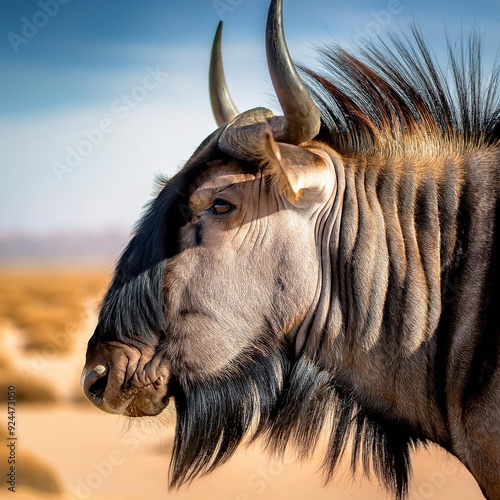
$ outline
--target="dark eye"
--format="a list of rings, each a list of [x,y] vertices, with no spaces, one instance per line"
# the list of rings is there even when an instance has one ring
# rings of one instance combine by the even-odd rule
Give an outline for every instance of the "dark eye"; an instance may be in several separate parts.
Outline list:
[[[215,200],[210,210],[213,214],[220,215],[226,214],[230,212],[234,209],[234,206],[229,203],[222,200]]]

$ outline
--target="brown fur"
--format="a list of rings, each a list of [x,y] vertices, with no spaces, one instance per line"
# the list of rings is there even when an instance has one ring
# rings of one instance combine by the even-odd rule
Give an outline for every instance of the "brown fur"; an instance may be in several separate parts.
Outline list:
[[[457,456],[473,473],[487,498],[500,499],[500,230],[500,119],[497,68],[485,86],[480,82],[477,36],[473,35],[458,57],[450,50],[451,84],[434,63],[417,30],[412,45],[395,38],[392,48],[364,48],[364,62],[338,49],[324,56],[329,75],[309,74],[309,87],[321,110],[322,128],[316,139],[298,146],[277,142],[271,131],[269,112],[260,108],[245,113],[207,138],[180,172],[167,183],[150,206],[117,267],[115,278],[104,300],[96,331],[89,344],[87,374],[100,365],[108,367],[105,375],[86,389],[94,403],[110,411],[131,407],[138,416],[145,399],[149,410],[159,411],[174,397],[178,416],[170,483],[175,487],[226,462],[247,433],[266,437],[270,448],[281,453],[293,442],[305,458],[314,449],[324,424],[331,433],[323,468],[330,478],[343,451],[352,442],[354,468],[359,461],[366,473],[372,471],[399,499],[406,494],[410,469],[410,451],[421,442],[435,442]],[[123,390],[131,381],[138,382],[131,394]]]

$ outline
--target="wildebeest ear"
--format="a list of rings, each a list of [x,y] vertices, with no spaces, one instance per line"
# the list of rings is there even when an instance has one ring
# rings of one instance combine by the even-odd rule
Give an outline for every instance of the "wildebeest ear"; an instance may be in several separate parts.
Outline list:
[[[290,202],[296,204],[301,201],[307,203],[321,202],[333,189],[333,168],[331,159],[324,153],[317,154],[303,147],[284,143],[276,141],[271,127],[268,122],[273,113],[263,108],[256,108],[240,115],[222,132],[218,143],[220,150],[239,160],[254,163],[265,172],[271,174],[278,190],[284,194]]]
[[[331,159],[325,154],[317,154],[303,147],[277,142],[271,133],[265,135],[266,146],[265,147],[267,164],[262,169],[271,174],[278,190],[283,193],[289,201],[295,204],[321,202],[330,194],[333,187],[333,165]]]

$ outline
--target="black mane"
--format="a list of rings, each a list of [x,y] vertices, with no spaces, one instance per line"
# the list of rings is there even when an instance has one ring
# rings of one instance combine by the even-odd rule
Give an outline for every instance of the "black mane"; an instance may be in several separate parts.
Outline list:
[[[483,70],[481,58],[482,46],[480,35],[475,30],[466,38],[453,44],[447,36],[448,69],[444,69],[438,65],[420,30],[412,25],[409,35],[390,35],[388,42],[381,39],[361,47],[359,59],[338,46],[322,48],[320,61],[325,69],[322,74],[303,68],[307,85],[321,113],[322,129],[317,139],[325,141],[341,154],[348,155],[378,151],[382,148],[390,151],[418,148],[419,142],[432,140],[437,149],[450,146],[456,149],[482,146],[500,143],[500,65],[496,63],[489,73]]]

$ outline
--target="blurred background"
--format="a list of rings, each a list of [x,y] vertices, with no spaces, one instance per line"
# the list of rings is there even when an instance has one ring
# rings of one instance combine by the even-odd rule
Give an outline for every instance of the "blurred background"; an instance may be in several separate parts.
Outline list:
[[[282,461],[271,461],[256,445],[242,450],[224,468],[178,493],[168,492],[166,485],[174,416],[168,413],[157,420],[133,422],[99,412],[84,401],[78,384],[86,345],[95,325],[97,305],[107,285],[114,264],[146,202],[151,198],[155,174],[173,175],[215,126],[209,106],[207,76],[211,42],[218,20],[224,19],[223,51],[226,75],[233,99],[240,110],[264,105],[279,113],[266,67],[264,37],[267,0],[98,0],[2,0],[0,10],[0,437],[7,438],[7,386],[17,386],[17,498],[116,499],[225,499],[387,498],[377,485],[341,470],[335,482],[324,488],[317,470],[318,460],[299,466],[291,454]],[[285,0],[285,31],[292,56],[306,66],[317,68],[316,47],[335,42],[349,49],[361,42],[375,43],[377,35],[405,28],[415,20],[440,60],[445,56],[445,31],[452,39],[475,26],[483,34],[485,75],[496,60],[500,44],[500,1],[458,2],[454,0],[309,0],[305,2]],[[482,497],[471,476],[455,461],[440,450],[418,452],[410,498],[473,499]],[[0,471],[5,478],[8,447],[0,446]],[[8,485],[2,482],[2,498]]]

